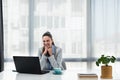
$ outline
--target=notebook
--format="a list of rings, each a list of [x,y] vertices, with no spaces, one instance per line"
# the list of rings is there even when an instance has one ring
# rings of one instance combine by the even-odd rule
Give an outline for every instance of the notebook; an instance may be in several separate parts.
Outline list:
[[[85,74],[83,73],[84,74],[81,73],[78,73],[78,76],[81,78],[98,78],[97,74],[91,73],[86,74],[88,73]]]
[[[24,73],[37,74],[44,74],[49,72],[50,71],[45,71],[41,70],[40,61],[39,62],[39,57],[27,56],[13,56],[14,64],[15,62],[16,71],[20,73]]]

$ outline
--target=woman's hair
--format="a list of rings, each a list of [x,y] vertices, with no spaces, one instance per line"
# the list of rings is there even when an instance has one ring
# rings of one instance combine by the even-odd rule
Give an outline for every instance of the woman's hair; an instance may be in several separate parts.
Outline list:
[[[48,30],[47,32],[45,32],[42,36],[42,37],[46,36],[50,37],[53,42],[52,41],[52,45],[55,45],[51,34]]]

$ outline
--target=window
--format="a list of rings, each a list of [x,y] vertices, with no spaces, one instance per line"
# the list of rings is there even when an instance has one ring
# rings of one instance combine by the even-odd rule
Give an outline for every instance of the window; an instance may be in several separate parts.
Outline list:
[[[52,33],[54,40],[55,44],[63,49],[63,57],[66,58],[84,58],[87,56],[86,51],[86,0],[3,0],[4,22],[4,26],[5,54],[5,58],[12,58],[13,55],[37,55],[38,51],[38,48],[42,46],[42,34],[47,31],[49,31]]]
[[[112,55],[119,57],[120,57],[119,52],[120,54],[120,37],[119,39],[120,31],[120,14],[119,16],[120,12],[120,1],[118,0],[91,0],[92,2],[91,1],[92,5],[91,7],[92,17],[91,15],[92,19],[92,32],[93,48],[94,56],[97,57],[101,55],[101,54]]]
[[[34,18],[35,27],[34,28],[34,52],[38,53],[37,52],[39,47],[42,46],[42,34],[47,31],[50,31],[52,33],[54,40],[54,41],[56,45],[61,47],[63,51],[63,57],[66,58],[81,58],[86,57],[86,0],[52,0],[35,0],[34,5],[35,5]]]
[[[29,55],[28,48],[29,45],[28,44],[29,39],[28,38],[29,33],[28,35],[29,28],[28,25],[28,13],[29,15],[28,10],[29,12],[28,7],[28,0],[3,0],[3,18],[4,24],[3,22],[4,26],[4,47],[5,59],[10,58],[12,58],[13,55]]]
[[[120,49],[119,48],[120,41],[119,37],[120,33],[120,14],[119,16],[120,10],[120,1],[118,0],[65,0],[3,0],[3,6],[4,36],[4,48],[5,58],[7,61],[12,58],[13,55],[38,55],[38,48],[43,46],[42,45],[42,34],[47,31],[49,31],[52,33],[54,41],[56,45],[62,48],[63,52],[63,58],[69,59],[69,61],[85,61],[86,62],[78,65],[82,65],[85,64],[85,67],[89,68],[93,68],[94,63],[90,63],[96,60],[93,58],[96,58],[102,54],[109,54],[117,56],[119,58]]]

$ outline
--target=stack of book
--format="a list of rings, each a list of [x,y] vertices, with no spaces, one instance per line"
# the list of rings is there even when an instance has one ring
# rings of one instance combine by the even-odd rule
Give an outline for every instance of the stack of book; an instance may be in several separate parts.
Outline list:
[[[83,73],[78,73],[78,78],[79,76],[80,80],[84,79],[85,80],[97,80],[98,78],[97,74],[95,74],[89,73],[91,74]]]

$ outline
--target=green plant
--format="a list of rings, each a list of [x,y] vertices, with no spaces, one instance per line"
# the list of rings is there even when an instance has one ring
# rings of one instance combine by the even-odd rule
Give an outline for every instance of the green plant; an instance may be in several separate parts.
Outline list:
[[[105,66],[109,66],[108,65],[110,62],[113,63],[117,60],[116,59],[114,56],[107,56],[101,55],[100,59],[99,57],[97,61],[96,60],[96,65],[99,66],[99,64],[104,64]]]

